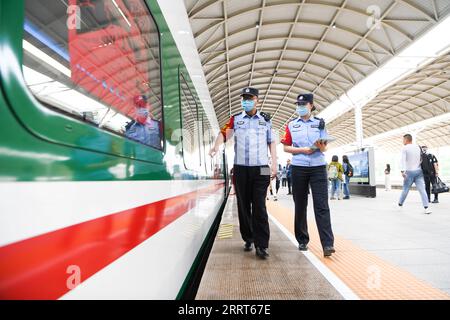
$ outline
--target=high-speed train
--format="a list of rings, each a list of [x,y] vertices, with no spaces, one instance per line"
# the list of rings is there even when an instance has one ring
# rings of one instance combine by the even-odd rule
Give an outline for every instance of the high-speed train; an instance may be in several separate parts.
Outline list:
[[[183,297],[192,280],[213,235],[228,193],[227,163],[225,153],[212,158],[207,155],[214,138],[208,116],[160,8],[155,0],[18,0],[0,2],[0,299],[173,299]],[[147,116],[139,125],[153,124],[153,129],[142,134],[153,134],[152,143],[128,132],[140,114],[135,99],[142,101]]]

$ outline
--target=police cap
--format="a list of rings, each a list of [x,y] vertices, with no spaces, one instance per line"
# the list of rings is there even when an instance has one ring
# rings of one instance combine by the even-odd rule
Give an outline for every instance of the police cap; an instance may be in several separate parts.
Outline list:
[[[258,89],[250,87],[246,87],[244,88],[243,88],[240,96],[246,96],[246,95],[250,96],[254,96],[258,97],[259,93]]]
[[[144,95],[138,95],[134,97],[133,101],[135,106],[139,108],[143,108],[146,107],[147,103],[147,97]]]
[[[309,93],[305,94],[299,94],[297,97],[296,105],[297,104],[304,104],[308,103],[308,102],[312,104],[313,102],[314,97],[313,94]]]

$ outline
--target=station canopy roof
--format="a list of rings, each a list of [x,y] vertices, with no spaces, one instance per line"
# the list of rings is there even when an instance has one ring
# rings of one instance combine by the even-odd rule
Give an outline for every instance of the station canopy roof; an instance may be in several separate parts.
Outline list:
[[[450,106],[450,54],[446,54],[432,62],[381,92],[362,109],[364,130],[364,137],[374,137],[377,144],[388,147],[401,146],[401,137],[406,131],[419,132],[417,136],[420,144],[427,144],[431,147],[450,145]],[[336,147],[352,143],[356,140],[355,134],[354,111],[353,109],[329,124],[328,129],[337,139],[331,146]],[[399,128],[405,128],[396,134],[383,136],[384,132],[391,132]],[[434,118],[443,120],[429,123],[423,122]],[[388,142],[392,140],[393,144]]]
[[[353,87],[446,17],[450,10],[450,2],[445,0],[227,0],[185,0],[185,4],[215,110],[220,125],[225,124],[231,115],[241,111],[239,93],[244,86],[253,86],[260,90],[260,109],[271,114],[274,130],[281,129],[294,116],[296,95],[305,92],[314,92],[317,111],[322,111]],[[401,82],[383,91],[363,109],[365,137],[377,134],[412,122],[448,111],[449,84],[448,80],[449,58],[445,55]],[[339,137],[336,145],[354,141],[353,110],[339,117],[329,124],[330,133]],[[433,104],[428,111],[418,110],[428,103]],[[386,121],[380,111],[390,118]]]

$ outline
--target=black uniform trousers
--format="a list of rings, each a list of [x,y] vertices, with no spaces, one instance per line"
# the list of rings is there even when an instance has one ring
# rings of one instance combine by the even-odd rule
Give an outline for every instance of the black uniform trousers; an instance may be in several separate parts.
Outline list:
[[[238,208],[238,212],[241,236],[244,241],[254,243],[256,247],[268,248],[270,234],[267,210],[266,209],[266,199],[267,189],[270,183],[270,170],[268,166],[248,166],[234,165],[235,187]]]
[[[428,198],[429,201],[431,201],[431,194],[432,184],[436,183],[436,178],[435,174],[430,174],[432,175],[424,175],[425,185],[426,191]],[[434,194],[434,200],[438,200],[438,194]]]
[[[307,244],[309,240],[307,221],[308,190],[310,185],[312,194],[316,224],[318,229],[321,243],[323,247],[334,245],[334,238],[331,226],[330,211],[328,203],[328,184],[326,166],[307,167],[297,166],[292,166],[292,177],[293,197],[295,205],[295,235],[299,244]]]

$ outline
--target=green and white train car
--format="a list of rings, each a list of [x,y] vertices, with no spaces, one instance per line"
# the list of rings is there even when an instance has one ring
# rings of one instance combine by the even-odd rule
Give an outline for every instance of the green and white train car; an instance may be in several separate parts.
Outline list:
[[[227,196],[226,158],[223,154],[211,159],[207,154],[214,139],[207,110],[196,92],[195,77],[191,77],[157,0],[0,0],[0,299],[172,299],[181,297]],[[127,126],[136,116],[133,100],[137,96],[145,96],[151,117],[160,127],[158,145],[149,145],[127,138]]]

